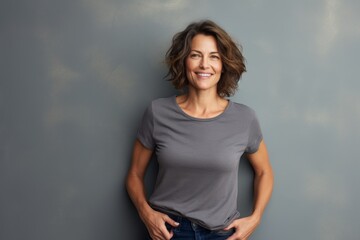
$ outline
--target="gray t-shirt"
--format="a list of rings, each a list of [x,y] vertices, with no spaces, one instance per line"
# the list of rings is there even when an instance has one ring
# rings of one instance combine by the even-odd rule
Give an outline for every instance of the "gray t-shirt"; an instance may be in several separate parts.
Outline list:
[[[262,139],[262,133],[254,111],[247,106],[229,101],[228,105],[224,112],[215,117],[205,119],[195,118],[185,113],[176,102],[176,95],[168,98],[161,98],[153,101],[144,114],[141,125],[138,131],[137,137],[144,146],[155,151],[159,165],[159,170],[154,190],[149,200],[152,207],[160,211],[186,217],[192,221],[210,230],[218,230],[224,228],[240,215],[237,209],[238,169],[240,159],[243,153],[252,153],[256,152]]]

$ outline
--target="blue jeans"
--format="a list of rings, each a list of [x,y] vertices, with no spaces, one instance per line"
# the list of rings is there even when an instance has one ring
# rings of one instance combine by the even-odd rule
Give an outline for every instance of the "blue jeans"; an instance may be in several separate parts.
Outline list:
[[[172,230],[174,234],[172,240],[224,240],[231,236],[235,231],[234,229],[228,230],[229,231],[221,230],[209,230],[200,226],[197,224],[193,223],[187,219],[183,217],[168,214],[170,218],[179,223],[179,227],[173,227],[167,224],[166,224],[168,231]]]

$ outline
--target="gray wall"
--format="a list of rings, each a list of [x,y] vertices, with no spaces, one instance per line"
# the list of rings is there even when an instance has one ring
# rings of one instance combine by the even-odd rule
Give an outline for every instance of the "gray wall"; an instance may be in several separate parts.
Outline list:
[[[166,70],[162,61],[173,34],[195,19],[210,18],[222,25],[244,48],[248,69],[233,100],[247,104],[257,111],[269,150],[276,177],[274,193],[261,225],[251,239],[313,239],[317,240],[346,239],[359,239],[360,233],[358,225],[360,190],[359,186],[360,100],[359,62],[360,50],[360,2],[356,0],[313,0],[299,1],[277,0],[210,1],[146,0],[73,0],[51,1],[37,0],[25,1],[3,0],[0,4],[0,220],[0,240],[37,239],[55,240],[142,239],[144,229],[124,189],[124,180],[131,156],[131,148],[143,110],[152,99],[171,95],[175,93],[169,83],[163,80]],[[239,207],[244,215],[249,213],[252,171],[244,160],[240,172],[241,177]],[[152,164],[146,180],[150,192],[157,166]]]

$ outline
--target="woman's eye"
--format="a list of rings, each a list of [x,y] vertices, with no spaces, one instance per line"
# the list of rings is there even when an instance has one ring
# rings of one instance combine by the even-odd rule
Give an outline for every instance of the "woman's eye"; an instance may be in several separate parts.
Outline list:
[[[201,57],[200,54],[191,54],[190,57],[193,58],[197,58]]]
[[[210,58],[215,60],[219,60],[221,58],[219,56],[215,55],[211,55]]]

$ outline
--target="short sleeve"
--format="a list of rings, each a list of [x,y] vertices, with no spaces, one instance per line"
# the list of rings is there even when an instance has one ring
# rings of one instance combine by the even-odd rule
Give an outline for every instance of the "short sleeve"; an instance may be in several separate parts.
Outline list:
[[[147,148],[152,150],[155,147],[155,143],[153,135],[154,125],[153,112],[152,108],[152,104],[151,103],[145,111],[142,118],[141,123],[138,129],[137,135],[137,139]]]
[[[258,150],[260,143],[263,138],[259,122],[255,112],[253,112],[253,116],[249,131],[248,145],[245,151],[248,153],[254,153]]]

